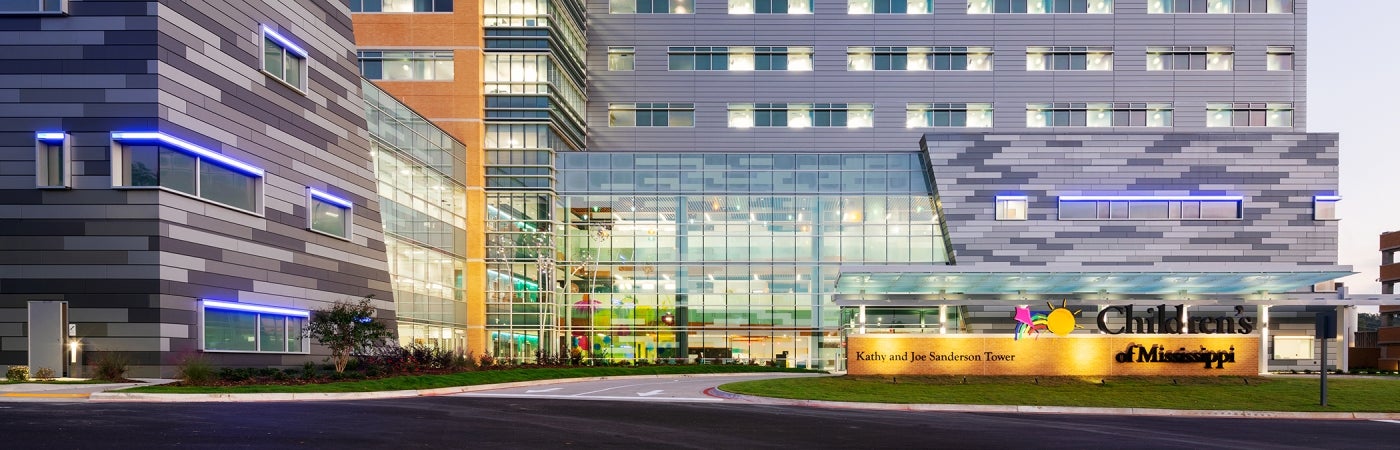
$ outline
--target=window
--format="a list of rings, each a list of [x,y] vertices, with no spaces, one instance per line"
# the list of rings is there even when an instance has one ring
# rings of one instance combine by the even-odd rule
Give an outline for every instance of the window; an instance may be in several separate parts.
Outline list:
[[[308,55],[306,51],[277,32],[263,25],[262,66],[264,72],[276,79],[299,91],[305,91],[306,70]]]
[[[345,199],[314,188],[308,188],[307,194],[308,202],[308,229],[345,239],[349,239],[352,220],[353,203]]]
[[[1194,70],[1227,71],[1233,69],[1233,49],[1229,47],[1206,47],[1202,46],[1192,47],[1174,46],[1176,47],[1147,47],[1147,71],[1181,71]]]
[[[1207,103],[1207,127],[1293,127],[1293,109],[1291,103]]]
[[[280,353],[309,353],[308,342],[302,335],[310,315],[308,311],[286,308],[210,300],[203,300],[201,309],[202,339],[202,350],[220,352]]]
[[[694,14],[693,0],[609,0],[609,14]]]
[[[1320,221],[1327,221],[1338,220],[1337,209],[1337,202],[1341,200],[1341,196],[1315,196],[1313,204],[1314,210],[1313,219]]]
[[[908,103],[907,108],[907,128],[943,127],[962,128],[987,128],[992,126],[993,111],[991,103]]]
[[[829,127],[868,128],[873,126],[873,105],[867,104],[825,103],[809,104],[785,103],[759,103],[755,104],[729,104],[728,109],[728,124],[732,128],[769,127],[804,128],[811,127]]]
[[[1112,70],[1113,52],[1112,47],[1027,47],[1027,70],[1034,71],[1056,70],[1054,71],[1076,70],[1106,71]]]
[[[812,0],[729,0],[728,7],[729,14],[812,14]]]
[[[453,12],[453,0],[350,0],[350,7],[352,12]]]
[[[811,47],[668,47],[668,66],[669,70],[682,71],[750,71],[754,70],[769,71],[810,71],[812,67],[811,62]]]
[[[41,132],[36,134],[36,184],[37,188],[62,189],[71,187],[71,144],[67,134],[59,132]]]
[[[933,12],[932,0],[848,0],[848,14],[928,14]]]
[[[997,196],[995,201],[996,203],[995,214],[996,220],[1003,221],[1022,221],[1027,220],[1027,213],[1028,199],[1024,196]]]
[[[358,54],[361,73],[366,79],[398,81],[410,80],[417,81],[449,81],[454,79],[453,51],[359,51]]]
[[[1171,104],[1161,103],[1034,103],[1027,105],[1027,127],[1033,128],[1044,127],[1170,127],[1173,123],[1173,110]]]
[[[1157,14],[1181,14],[1185,13],[1208,14],[1256,13],[1293,13],[1293,0],[1147,0],[1148,13]]]
[[[848,47],[848,71],[897,70],[920,71],[930,70],[983,71],[991,69],[992,51],[990,47]]]
[[[968,14],[1048,14],[1052,13],[1109,14],[1113,13],[1113,0],[968,0]]]
[[[1289,71],[1294,70],[1295,51],[1293,46],[1267,46],[1267,70],[1272,71]]]
[[[1243,197],[1233,196],[1168,196],[1158,197],[1116,196],[1098,197],[1076,196],[1060,196],[1059,201],[1059,220],[1235,220],[1242,219],[1242,207]]]
[[[13,13],[67,13],[67,0],[0,0],[0,14]]]
[[[112,157],[113,186],[128,188],[163,188],[256,214],[261,214],[264,170],[163,133],[145,132],[118,132],[111,135],[114,142]]]
[[[608,47],[608,67],[610,71],[634,71],[635,50],[634,47]]]
[[[609,127],[694,127],[694,103],[610,103],[609,108]]]

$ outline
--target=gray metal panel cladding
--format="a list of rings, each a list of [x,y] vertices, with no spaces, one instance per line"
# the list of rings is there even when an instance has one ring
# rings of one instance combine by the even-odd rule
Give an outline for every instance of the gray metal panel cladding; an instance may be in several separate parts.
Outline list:
[[[989,102],[995,105],[994,127],[991,132],[1026,131],[1025,105],[1034,102],[1171,102],[1175,109],[1175,131],[1250,131],[1246,129],[1205,129],[1206,102],[1292,102],[1295,112],[1294,132],[1306,130],[1306,1],[1297,0],[1294,14],[1147,14],[1145,0],[1117,0],[1114,14],[1002,14],[968,15],[964,0],[935,0],[933,15],[848,15],[845,1],[815,1],[815,15],[729,15],[724,0],[696,0],[696,14],[608,14],[608,0],[589,0],[589,148],[607,151],[878,151],[911,149],[925,130],[905,128],[905,105],[910,102]],[[731,129],[726,126],[727,104],[756,102],[858,102],[875,104],[875,127],[866,129],[777,128]],[[667,71],[667,46],[796,45],[815,47],[814,72]],[[925,71],[845,71],[847,46],[895,46],[992,46],[995,52],[993,72]],[[695,102],[695,128],[608,128],[607,105],[612,102],[666,102]],[[1226,72],[1186,71],[1147,72],[1147,46],[1234,46],[1236,69]],[[1026,46],[1114,46],[1114,70],[1105,72],[1065,71],[1026,71]],[[1266,46],[1291,44],[1297,53],[1294,71],[1265,71]],[[608,46],[636,47],[636,71],[607,71],[606,54]],[[1083,129],[1040,129],[1035,130],[1076,132]]]

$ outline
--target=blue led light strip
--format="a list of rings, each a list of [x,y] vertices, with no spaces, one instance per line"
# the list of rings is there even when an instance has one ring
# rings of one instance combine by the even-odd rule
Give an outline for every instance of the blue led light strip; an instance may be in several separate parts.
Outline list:
[[[1339,201],[1343,198],[1341,196],[1331,195],[1319,195],[1314,197],[1315,201],[1325,201],[1323,202],[1330,201],[1334,202]]]
[[[266,313],[306,318],[310,315],[309,311],[251,304],[219,301],[215,300],[203,299],[204,306],[208,308]]]
[[[318,199],[341,206],[348,209],[353,207],[353,203],[343,198],[312,188],[308,188],[311,196]]]
[[[289,51],[304,59],[308,59],[308,53],[302,48],[272,29],[265,25],[262,25],[262,30],[265,36],[269,37],[281,45]]]
[[[264,170],[186,141],[158,132],[113,132],[110,137],[115,141],[123,142],[134,141],[156,141],[197,155],[214,161],[224,166],[258,177],[264,177]]]
[[[995,197],[997,201],[1010,200],[1027,200],[1029,196],[1021,195],[998,195]]]
[[[46,142],[62,142],[66,140],[66,134],[62,132],[38,132],[36,135],[36,140]]]
[[[1209,195],[1197,196],[1188,195],[1182,196],[1176,196],[1059,196],[1059,201],[1243,201],[1243,196],[1207,196]]]

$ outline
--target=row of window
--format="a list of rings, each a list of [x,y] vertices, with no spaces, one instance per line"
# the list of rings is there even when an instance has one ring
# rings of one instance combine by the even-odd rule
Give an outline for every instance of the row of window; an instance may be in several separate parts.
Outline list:
[[[453,12],[453,0],[349,0],[351,12],[383,12],[398,13],[421,12]]]
[[[1083,103],[1031,103],[1026,106],[1026,126],[1030,128],[1051,127],[1172,127],[1174,123],[1174,108],[1170,103],[1087,102]],[[732,103],[727,106],[727,125],[731,128],[776,127],[797,128],[824,127],[865,128],[873,127],[874,104],[862,103]],[[989,128],[993,126],[993,106],[989,103],[907,103],[906,108],[906,128]],[[1293,108],[1291,103],[1208,103],[1206,109],[1206,127],[1293,127]],[[609,127],[693,127],[695,123],[695,103],[609,103]]]
[[[264,170],[181,139],[158,132],[113,132],[111,136],[112,187],[128,189],[160,188],[258,215],[263,208]],[[68,134],[60,132],[36,132],[36,187],[43,189],[67,189],[72,187],[72,139]],[[307,188],[308,229],[344,239],[349,239],[353,202],[314,188]]]
[[[668,47],[668,69],[674,71],[812,71],[814,50],[809,46],[763,47],[735,46],[713,46],[709,47]],[[847,71],[991,71],[994,51],[989,47],[932,47],[883,46],[879,47],[847,47]],[[1232,46],[1149,46],[1146,50],[1146,71],[1229,71],[1234,69],[1235,53]],[[1031,46],[1026,49],[1028,71],[1113,71],[1114,48],[1110,47],[1076,46]],[[1289,71],[1294,69],[1295,50],[1293,46],[1267,46],[1266,51],[1266,69],[1270,71]],[[608,70],[613,71],[630,71],[635,69],[635,47],[608,47]],[[390,53],[386,52],[361,52],[362,69],[366,58],[365,53]],[[408,60],[404,60],[404,70],[408,69]]]
[[[397,51],[375,51],[358,51],[360,72],[366,79],[397,81],[409,80],[416,81],[450,81],[454,79],[453,51],[415,51],[411,50]]]
[[[1183,196],[1179,197],[1123,196],[1094,197],[1076,196],[1063,196],[1058,198],[1058,220],[1243,220],[1243,197],[1231,196]],[[1002,221],[1027,221],[1028,199],[1024,196],[997,196],[995,200],[995,219]],[[1337,196],[1315,196],[1313,202],[1314,220],[1337,220],[1336,204],[1341,198]]]
[[[1113,14],[1114,0],[967,0],[966,14]],[[1293,0],[1146,0],[1147,11],[1151,14],[1285,14],[1294,12]],[[934,12],[933,0],[847,0],[847,13],[855,15],[872,14],[930,14]],[[695,13],[694,0],[609,0],[609,14],[691,14]],[[813,14],[813,0],[728,0],[728,14]],[[369,3],[376,0],[362,0]]]

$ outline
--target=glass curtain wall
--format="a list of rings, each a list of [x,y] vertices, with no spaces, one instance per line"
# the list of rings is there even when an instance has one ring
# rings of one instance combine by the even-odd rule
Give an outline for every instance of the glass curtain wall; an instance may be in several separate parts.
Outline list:
[[[465,351],[467,312],[465,298],[466,233],[465,146],[454,140],[408,108],[366,81],[363,90],[368,106],[368,117],[389,269],[396,308],[399,342],[405,345],[413,343]]]
[[[530,362],[541,356],[564,356],[567,351],[557,333],[558,255],[555,248],[555,154],[582,149],[584,137],[585,75],[584,5],[580,0],[490,0],[483,3],[486,39],[483,79],[487,96],[485,133],[487,206],[487,304],[488,352],[502,360]]]
[[[557,211],[560,258],[557,283],[563,286],[557,322],[563,344],[587,357],[616,361],[640,360],[737,361],[803,367],[835,367],[839,354],[839,311],[828,302],[840,264],[928,264],[948,261],[930,186],[916,154],[652,154],[598,153],[562,155],[560,205]]]

